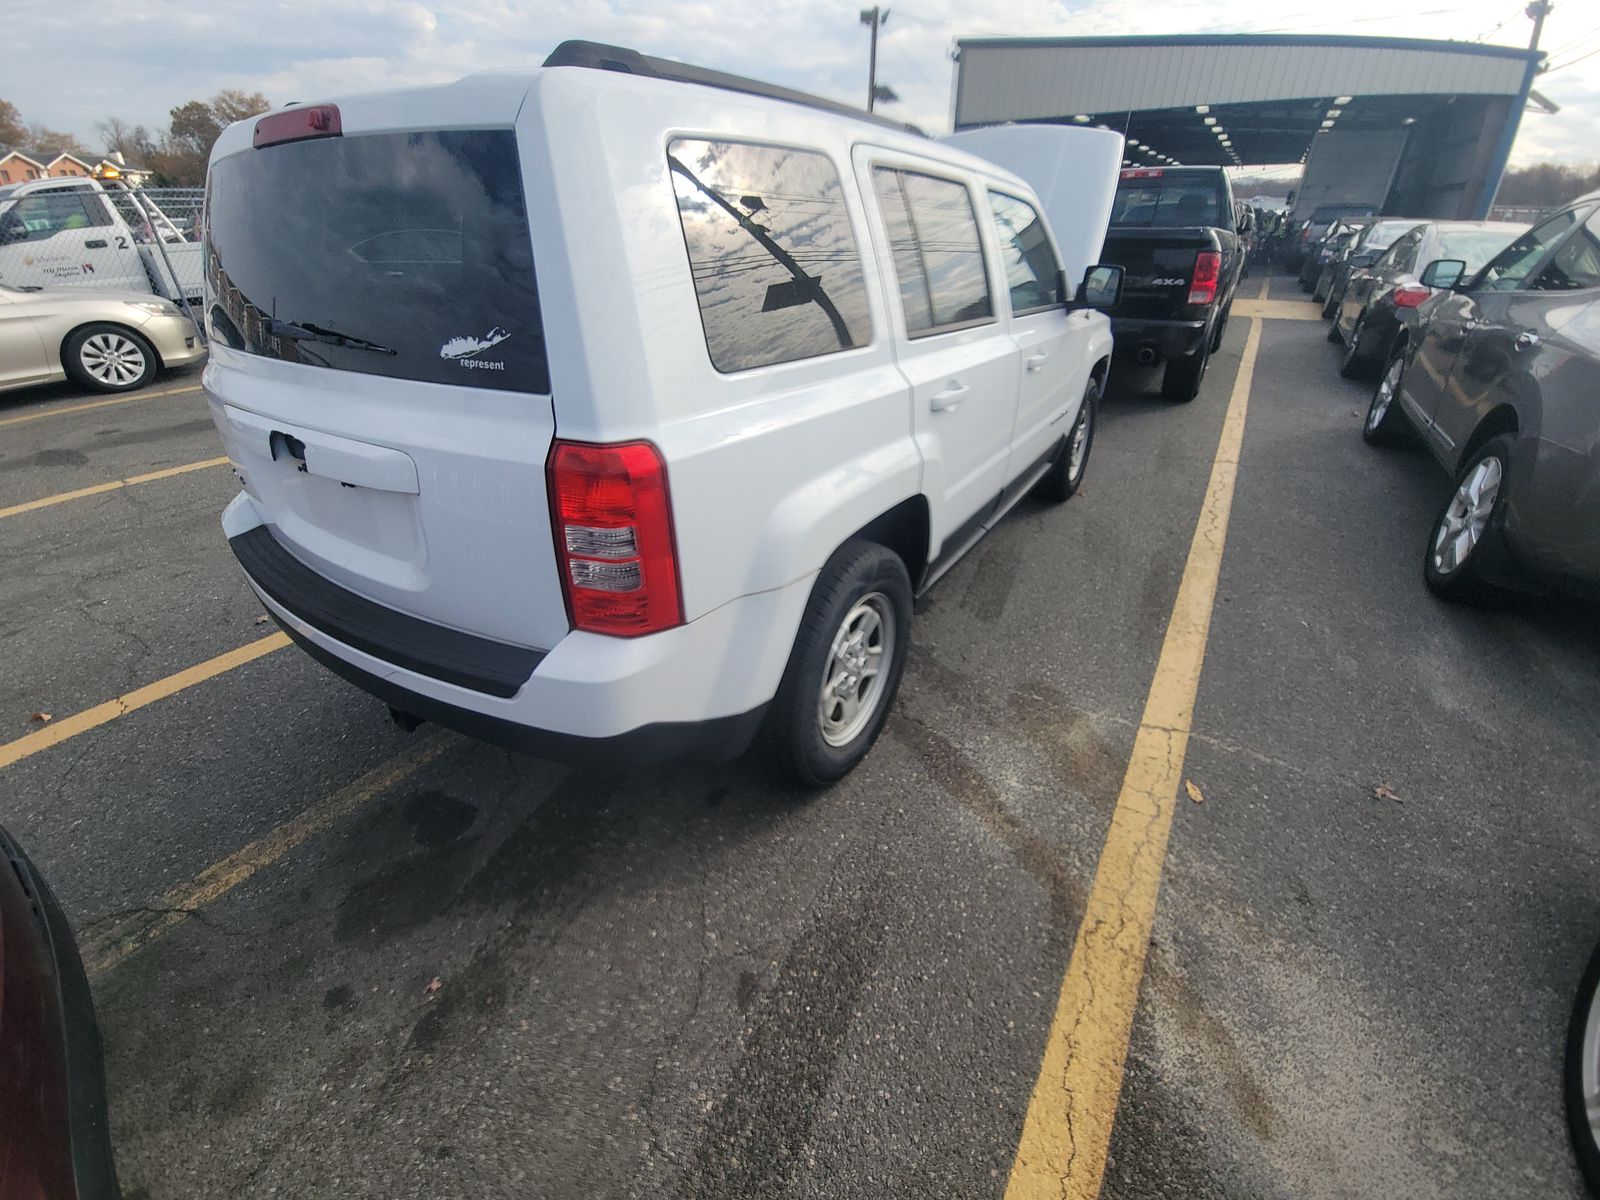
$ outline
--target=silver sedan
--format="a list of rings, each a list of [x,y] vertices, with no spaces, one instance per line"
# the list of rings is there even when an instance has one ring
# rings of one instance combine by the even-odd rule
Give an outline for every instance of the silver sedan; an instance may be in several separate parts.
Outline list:
[[[69,378],[88,388],[108,392],[130,391],[148,384],[158,370],[191,363],[206,353],[193,325],[176,304],[156,296],[133,292],[88,290],[83,288],[24,290],[0,285],[0,390]]]

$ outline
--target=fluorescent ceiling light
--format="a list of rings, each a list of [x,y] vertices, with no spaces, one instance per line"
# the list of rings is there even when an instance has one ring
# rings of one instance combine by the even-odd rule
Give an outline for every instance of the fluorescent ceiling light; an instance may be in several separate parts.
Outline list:
[[[1088,115],[1080,114],[1076,114],[1072,119],[1075,123],[1084,124],[1089,122],[1090,118]]]
[[[1209,126],[1214,126],[1218,124],[1217,118],[1209,116],[1203,118],[1203,123]]]
[[[1330,119],[1339,117],[1343,111],[1338,107],[1327,110],[1325,116]]]
[[[1345,105],[1351,103],[1352,97],[1348,96],[1340,96],[1335,99],[1334,103],[1337,105]]]

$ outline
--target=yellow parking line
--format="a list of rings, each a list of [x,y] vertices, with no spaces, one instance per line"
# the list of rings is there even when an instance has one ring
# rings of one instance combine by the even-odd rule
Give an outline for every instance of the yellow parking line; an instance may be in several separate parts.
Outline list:
[[[267,636],[81,712],[55,721],[32,733],[0,745],[0,768],[4,768],[69,739],[261,657],[289,644],[289,638],[281,632]]]
[[[1259,300],[1264,300],[1268,299],[1270,278],[1263,278],[1256,299]]]
[[[227,464],[229,459],[223,456],[146,473],[122,479],[94,485],[29,501],[0,509],[0,520],[74,500]]]
[[[1120,793],[1060,993],[1005,1195],[1007,1200],[1093,1200],[1099,1193],[1123,1076],[1128,1040],[1144,965],[1207,640],[1232,503],[1252,379],[1262,327],[1260,320],[1252,320],[1184,572]]]
[[[46,407],[40,410],[10,417],[0,418],[0,427],[33,421],[49,417],[100,409],[107,407],[168,396],[198,392],[202,390],[199,385],[142,393],[71,405]]]
[[[137,951],[181,923],[192,912],[219,899],[315,835],[367,804],[459,743],[459,739],[449,736],[429,741],[395,757],[284,822],[260,838],[211,866],[96,939],[85,958],[91,977],[112,969]]]
[[[1320,309],[1308,301],[1282,300],[1239,299],[1234,302],[1233,313],[1240,316],[1309,321],[1321,321]]]

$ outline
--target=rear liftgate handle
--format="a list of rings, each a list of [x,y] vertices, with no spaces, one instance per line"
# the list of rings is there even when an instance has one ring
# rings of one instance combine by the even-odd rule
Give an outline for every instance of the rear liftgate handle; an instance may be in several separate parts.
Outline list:
[[[952,380],[931,398],[930,407],[932,412],[953,411],[959,407],[961,400],[969,390],[968,386],[956,380]]]

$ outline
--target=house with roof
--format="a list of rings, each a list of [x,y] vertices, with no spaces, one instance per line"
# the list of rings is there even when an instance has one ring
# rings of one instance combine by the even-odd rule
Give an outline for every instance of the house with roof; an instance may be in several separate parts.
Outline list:
[[[23,182],[43,178],[85,178],[110,175],[124,178],[136,183],[141,182],[151,174],[147,169],[129,166],[121,154],[114,151],[97,159],[86,160],[70,153],[49,153],[41,151],[28,151],[0,145],[0,185]]]
[[[47,164],[38,158],[30,156],[19,150],[0,146],[0,185],[19,182],[44,177],[48,169]]]

